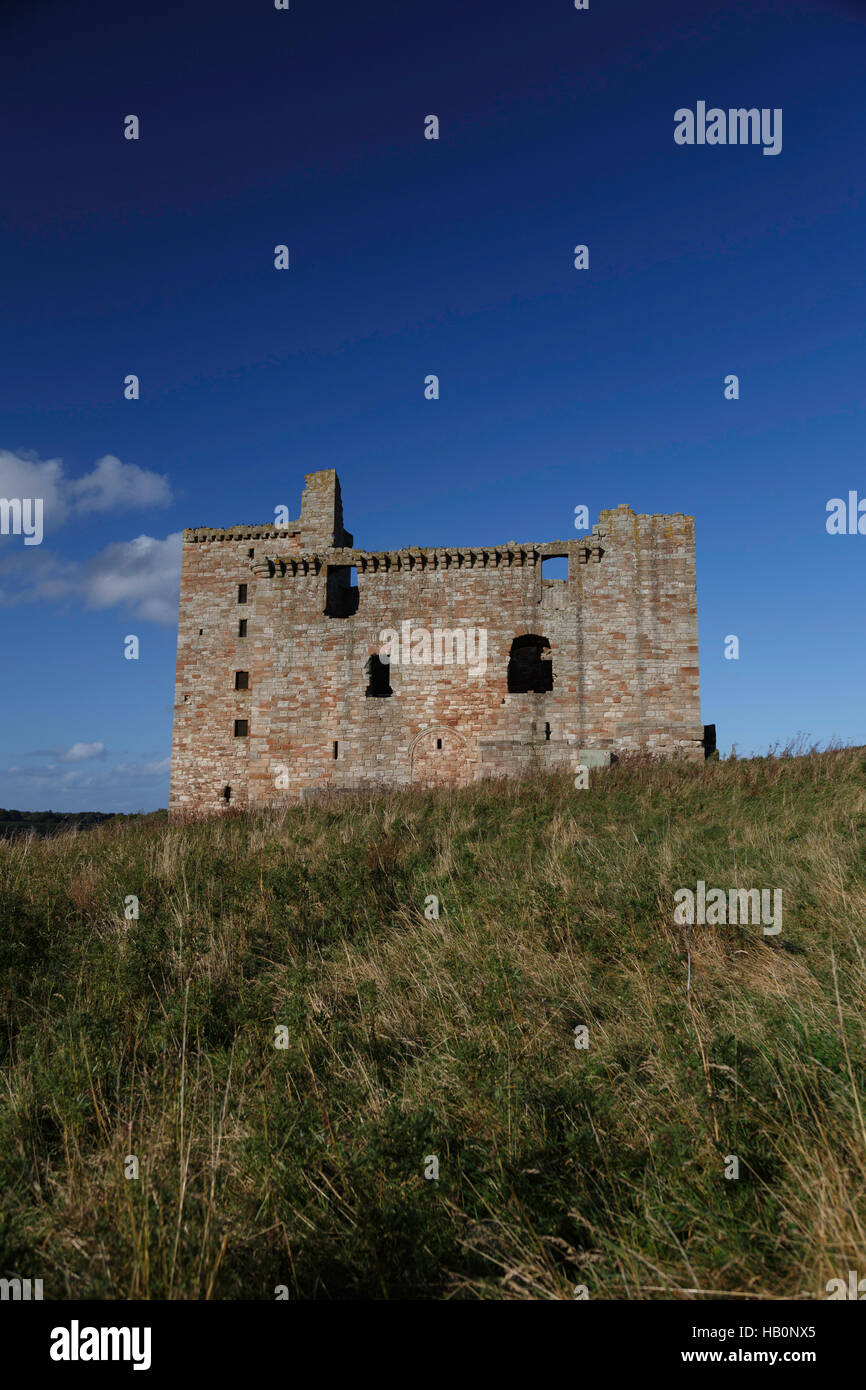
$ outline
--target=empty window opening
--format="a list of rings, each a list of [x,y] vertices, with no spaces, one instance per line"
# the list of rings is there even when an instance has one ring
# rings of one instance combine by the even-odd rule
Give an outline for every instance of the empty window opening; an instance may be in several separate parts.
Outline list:
[[[223,797],[224,801],[228,804],[231,800],[231,796],[232,790],[230,785],[225,785],[223,792]]]
[[[437,737],[436,742],[436,749],[441,751],[442,747],[442,739]]]
[[[255,553],[254,548],[250,548],[248,552],[248,557],[252,559],[253,558]]]
[[[365,671],[368,681],[365,693],[366,697],[379,698],[390,697],[393,693],[390,683],[390,665],[382,661],[378,654],[370,656],[365,665]]]
[[[359,589],[357,581],[357,568],[353,566],[342,566],[337,565],[327,567],[325,615],[336,618],[346,618],[356,614],[359,606]]]
[[[201,628],[200,627],[198,635],[203,635],[203,629]]]
[[[545,740],[550,742],[551,734],[551,727],[549,723],[545,723]]]
[[[339,745],[337,739],[333,743],[333,757],[335,760],[338,759],[338,755]]]
[[[560,556],[548,556],[542,558],[542,580],[568,581],[569,575],[569,564],[567,555]]]
[[[239,604],[243,604],[247,603],[247,583],[238,584],[238,598],[237,600]]]
[[[244,619],[239,620],[238,631],[238,637],[247,637],[247,624],[248,620]]]
[[[240,691],[249,689],[249,672],[239,670],[235,672],[235,689]]]
[[[527,634],[515,638],[511,646],[507,674],[507,688],[510,693],[545,693],[553,690],[553,673],[550,644],[545,636]]]
[[[234,721],[234,736],[238,738],[248,736],[248,721],[245,719],[239,719]]]

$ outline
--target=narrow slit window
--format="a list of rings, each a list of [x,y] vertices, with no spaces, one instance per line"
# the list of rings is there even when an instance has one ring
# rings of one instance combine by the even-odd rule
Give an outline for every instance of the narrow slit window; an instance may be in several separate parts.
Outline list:
[[[232,790],[230,785],[225,785],[223,792],[223,797],[224,801],[228,804],[231,799]]]
[[[436,738],[436,749],[441,751],[442,747],[442,738]]]
[[[238,637],[247,637],[247,624],[248,620],[244,619],[239,620],[238,629]]]
[[[247,583],[238,584],[238,603],[243,604],[247,603]]]
[[[333,757],[335,760],[338,759],[338,753],[339,747],[338,742],[336,739],[333,743]]]

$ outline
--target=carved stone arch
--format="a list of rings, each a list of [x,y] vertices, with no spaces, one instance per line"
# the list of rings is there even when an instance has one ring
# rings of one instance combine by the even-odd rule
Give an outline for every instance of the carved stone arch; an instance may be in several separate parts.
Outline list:
[[[420,785],[464,785],[471,781],[471,756],[468,742],[464,735],[451,727],[434,725],[420,732],[412,741],[410,748],[411,782]]]

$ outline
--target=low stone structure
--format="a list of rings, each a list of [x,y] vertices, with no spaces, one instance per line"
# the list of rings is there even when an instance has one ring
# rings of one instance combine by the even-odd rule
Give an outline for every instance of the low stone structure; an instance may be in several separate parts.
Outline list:
[[[334,470],[307,474],[300,519],[287,524],[184,531],[170,802],[171,814],[295,800],[311,791],[411,784],[465,783],[490,776],[598,764],[631,750],[698,760],[711,750],[700,713],[693,518],[682,515],[635,515],[626,505],[602,513],[591,534],[563,542],[415,548],[384,552],[358,550],[343,525],[340,485]],[[544,561],[565,557],[568,578],[546,578]]]

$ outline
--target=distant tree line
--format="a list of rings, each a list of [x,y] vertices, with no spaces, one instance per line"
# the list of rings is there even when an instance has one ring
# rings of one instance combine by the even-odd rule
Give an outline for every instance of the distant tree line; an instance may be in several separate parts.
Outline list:
[[[51,811],[22,811],[0,808],[0,838],[9,838],[32,831],[39,835],[50,835],[66,829],[77,828],[83,829],[92,828],[109,820],[125,822],[144,819],[155,821],[167,818],[167,812],[163,810],[147,813],[104,813],[92,811],[62,813]]]

